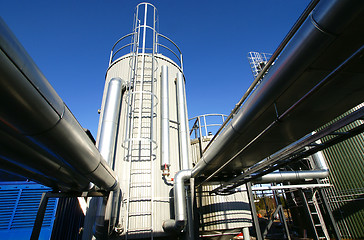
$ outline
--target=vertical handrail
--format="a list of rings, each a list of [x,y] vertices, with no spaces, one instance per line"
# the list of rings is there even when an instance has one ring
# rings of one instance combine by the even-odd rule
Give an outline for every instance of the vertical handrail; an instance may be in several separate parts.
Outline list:
[[[152,62],[151,77],[150,82],[151,80],[151,93],[150,97],[151,99],[151,103],[150,108],[151,106],[150,125],[150,140],[151,138],[150,145],[150,156],[151,170],[152,168],[153,170],[153,137],[154,139],[153,131],[154,105],[154,78],[155,70],[154,61],[155,59],[154,52],[155,54],[156,36],[155,26],[156,22],[156,8],[153,8],[153,39]],[[153,235],[154,223],[153,219],[154,207],[154,186],[153,182],[154,178],[154,171],[152,170],[150,178],[151,184],[151,213],[152,213],[150,218],[151,224],[151,240],[153,240]]]
[[[140,24],[138,17],[139,8],[137,8],[135,15],[135,26],[134,31],[136,35],[134,39],[134,47],[132,55],[132,67],[130,71],[129,90],[128,88],[129,95],[128,98],[129,98],[127,114],[127,118],[126,122],[127,122],[125,138],[125,142],[127,142],[128,146],[127,160],[129,161],[129,170],[131,170],[131,164],[132,160],[131,156],[132,152],[131,144],[133,144],[129,140],[133,130],[133,122],[132,120],[134,116],[133,106],[134,102],[134,94],[132,94],[133,89],[136,84],[136,72],[138,64],[137,61],[139,48]],[[128,214],[130,210],[130,196],[131,196],[130,192],[131,174],[129,174],[128,181],[128,194],[126,206],[126,213]],[[126,217],[125,232],[126,232],[125,239],[128,240],[129,218],[128,216]]]
[[[225,122],[224,121],[226,116],[227,118],[227,115],[221,114],[203,114],[192,118],[188,120],[191,121],[195,119],[197,119],[196,120],[192,126],[194,126],[191,128],[197,127],[200,129],[200,135],[201,137],[206,136],[208,136],[209,132],[209,127],[218,127]],[[222,119],[221,123],[218,121],[217,123],[215,118],[214,123],[208,123],[209,121],[209,117],[217,117]],[[205,135],[202,134],[202,128],[204,129]],[[203,124],[200,122],[204,121],[204,123]],[[190,133],[191,135],[191,131],[194,129],[191,129]],[[198,121],[198,126],[196,124]],[[203,120],[201,119],[202,117],[203,119]]]

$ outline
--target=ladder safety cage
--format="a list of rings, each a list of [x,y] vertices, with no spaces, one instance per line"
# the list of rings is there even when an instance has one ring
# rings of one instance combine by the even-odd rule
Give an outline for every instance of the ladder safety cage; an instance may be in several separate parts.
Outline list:
[[[121,145],[125,150],[124,159],[128,166],[127,187],[124,196],[123,203],[126,209],[126,212],[123,219],[125,227],[123,233],[127,239],[140,234],[145,238],[153,239],[155,229],[159,226],[155,226],[153,213],[155,212],[155,202],[154,191],[155,193],[154,173],[153,169],[155,168],[157,152],[156,128],[157,110],[159,101],[155,91],[157,82],[157,70],[160,68],[158,60],[162,54],[164,59],[169,58],[171,64],[175,65],[182,73],[183,65],[182,54],[179,48],[172,40],[165,36],[158,33],[158,13],[156,8],[152,4],[143,2],[137,5],[135,11],[132,32],[120,38],[113,46],[111,50],[109,62],[109,69],[115,64],[121,61],[129,61],[128,72],[128,84],[125,94],[126,114],[125,131],[124,138]]]

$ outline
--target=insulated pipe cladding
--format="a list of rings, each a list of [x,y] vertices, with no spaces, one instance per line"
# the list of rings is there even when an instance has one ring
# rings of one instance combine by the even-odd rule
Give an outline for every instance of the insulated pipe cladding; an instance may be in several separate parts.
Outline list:
[[[5,137],[18,142],[20,147],[26,145],[25,149],[34,150],[33,156],[39,155],[43,157],[34,158],[36,162],[24,161],[19,158],[21,150],[3,149],[0,154],[10,156],[7,160],[25,171],[14,172],[18,174],[26,174],[27,169],[37,171],[42,177],[53,180],[51,186],[63,190],[81,191],[87,189],[90,181],[102,189],[109,190],[114,189],[117,184],[117,180],[114,173],[102,157],[83,129],[24,49],[3,21],[0,19],[0,124],[1,130],[7,133]],[[64,184],[64,173],[70,176],[70,180]],[[43,182],[41,178],[35,180],[45,184],[50,182]],[[31,178],[35,176],[24,175],[24,177]],[[51,166],[46,170],[44,166]]]
[[[187,208],[187,204],[185,182],[191,178],[191,173],[189,161],[189,154],[188,149],[189,141],[187,116],[186,105],[186,101],[184,83],[184,79],[183,75],[180,71],[177,75],[177,107],[179,127],[179,132],[180,166],[181,170],[175,175],[174,180],[174,203],[175,219],[167,220],[163,222],[163,226],[164,231],[169,232],[181,232],[185,226],[188,218],[187,211],[191,210]]]
[[[314,162],[314,170],[287,171],[283,171],[273,172],[262,176],[253,180],[254,183],[270,183],[275,182],[275,183],[287,181],[295,181],[315,179],[320,179],[328,177],[329,173],[329,169],[326,164],[326,162],[323,156],[321,151],[318,152],[312,155],[312,158]]]
[[[179,232],[183,229],[185,225],[187,220],[186,195],[185,182],[191,178],[191,170],[181,170],[175,175],[174,182],[174,203],[175,219],[166,220],[163,224],[163,229],[167,232],[175,231]]]
[[[108,88],[103,111],[100,129],[100,135],[98,144],[98,148],[101,154],[114,171],[115,170],[114,163],[116,139],[117,139],[117,133],[123,93],[126,88],[126,82],[117,77],[110,80],[108,84]],[[119,184],[110,194],[108,203],[103,198],[99,198],[98,201],[97,213],[95,225],[95,235],[99,237],[104,235],[104,232],[109,232],[115,226],[121,190]],[[108,220],[109,226],[109,230],[105,229],[105,220]]]
[[[169,155],[169,148],[170,150],[169,141],[169,131],[170,125],[169,120],[170,122],[169,115],[169,96],[168,91],[169,93],[168,71],[168,68],[165,64],[161,68],[161,167],[163,171],[163,175],[169,175],[170,160]]]
[[[186,107],[186,100],[185,96],[184,79],[183,75],[181,72],[177,73],[177,109],[178,113],[179,129],[180,154],[180,162],[181,168],[182,170],[191,168],[190,167],[189,161],[188,142],[189,137],[188,130],[187,114]]]
[[[359,97],[354,97],[343,104],[334,106],[327,102],[326,106],[331,106],[330,112],[326,112],[317,117],[318,110],[310,112],[300,112],[300,110],[309,108],[302,103],[295,105],[295,102],[303,96],[324,78],[312,70],[321,56],[337,56],[344,60],[357,50],[357,41],[354,46],[349,45],[347,50],[338,52],[337,48],[331,47],[334,43],[338,44],[353,43],[352,38],[361,39],[360,32],[355,31],[355,35],[340,35],[349,26],[358,27],[354,20],[362,21],[364,2],[347,0],[319,2],[314,10],[286,45],[279,57],[270,68],[255,91],[247,98],[244,104],[231,121],[205,151],[201,159],[193,169],[192,176],[197,177],[203,175],[207,176],[217,174],[217,171],[224,171],[220,167],[225,166],[237,172],[251,166],[282,148],[299,139],[309,132],[321,126],[362,101]],[[269,137],[269,133],[280,134],[285,138],[277,137],[277,141],[260,151],[259,146],[254,143],[273,141]],[[282,129],[278,131],[276,126],[282,123],[287,124],[285,129],[292,129],[289,134]],[[338,99],[345,99],[347,95],[333,96],[328,92],[324,96],[329,96],[338,101]],[[355,89],[355,81],[360,84],[359,78],[355,78],[347,89]],[[311,117],[311,123],[301,122],[301,116]],[[326,66],[335,69],[338,63],[333,61],[330,65],[323,64],[326,72]],[[297,86],[303,86],[312,80],[312,83],[305,88]],[[330,86],[324,91],[331,91],[335,86]],[[306,74],[312,74],[313,77],[301,77]],[[232,169],[237,165],[240,169]],[[282,116],[277,116],[279,110]]]

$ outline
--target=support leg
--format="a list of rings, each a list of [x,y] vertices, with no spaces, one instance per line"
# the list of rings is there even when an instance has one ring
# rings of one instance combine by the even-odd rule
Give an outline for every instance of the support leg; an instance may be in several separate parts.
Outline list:
[[[254,199],[251,187],[251,183],[249,182],[246,184],[248,196],[249,198],[249,202],[250,204],[253,221],[254,227],[255,227],[256,237],[257,240],[263,240],[262,236],[258,219],[256,212],[256,208],[255,206]]]
[[[43,193],[41,199],[38,210],[36,218],[34,224],[30,240],[38,240],[40,233],[44,217],[45,214],[48,201],[48,198],[47,193]]]

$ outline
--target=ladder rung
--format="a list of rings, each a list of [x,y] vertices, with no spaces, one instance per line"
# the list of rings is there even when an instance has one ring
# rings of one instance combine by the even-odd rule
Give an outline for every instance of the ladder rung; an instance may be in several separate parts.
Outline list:
[[[129,229],[127,230],[128,234],[130,232],[151,232],[154,230],[151,228],[147,229]]]
[[[151,170],[147,169],[134,169],[136,170],[131,170],[131,174],[151,174],[152,173]]]
[[[323,146],[326,144],[320,143],[312,143],[307,146],[313,146],[314,147],[319,146]]]
[[[347,132],[333,132],[328,135],[346,135],[349,133]]]
[[[150,201],[153,199],[145,197],[143,198],[144,197],[140,197],[138,198],[132,198],[128,201],[131,202],[143,202]]]
[[[150,212],[132,212],[127,215],[129,216],[141,216],[152,215],[152,213]]]
[[[129,187],[132,188],[138,188],[147,187],[151,187],[151,184],[133,184]]]

